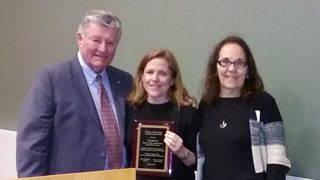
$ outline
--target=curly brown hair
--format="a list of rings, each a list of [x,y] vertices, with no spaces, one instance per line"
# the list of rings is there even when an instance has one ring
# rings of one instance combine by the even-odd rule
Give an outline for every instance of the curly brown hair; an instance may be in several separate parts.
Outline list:
[[[264,91],[264,85],[256,67],[254,58],[249,47],[245,41],[241,38],[237,36],[229,36],[218,43],[213,50],[213,51],[209,58],[208,62],[206,75],[204,79],[202,94],[202,100],[209,103],[217,99],[220,95],[220,83],[219,78],[217,75],[217,62],[219,58],[219,53],[223,46],[228,43],[232,43],[236,44],[240,46],[244,52],[248,66],[248,70],[247,77],[245,80],[243,88],[241,90],[240,97],[243,99],[248,101],[251,100],[259,94]]]

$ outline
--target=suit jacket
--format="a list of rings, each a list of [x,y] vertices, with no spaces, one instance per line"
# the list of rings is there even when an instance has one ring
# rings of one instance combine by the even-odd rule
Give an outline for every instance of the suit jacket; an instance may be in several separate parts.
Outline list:
[[[17,169],[19,177],[23,177],[88,171],[103,170],[105,165],[106,151],[107,149],[105,137],[95,105],[78,59],[76,57],[70,60],[61,62],[55,65],[44,68],[38,71],[23,103],[19,123],[17,137]],[[132,76],[125,72],[109,65],[106,69],[110,83],[118,118],[121,133],[124,135],[125,109],[125,99],[132,86]]]

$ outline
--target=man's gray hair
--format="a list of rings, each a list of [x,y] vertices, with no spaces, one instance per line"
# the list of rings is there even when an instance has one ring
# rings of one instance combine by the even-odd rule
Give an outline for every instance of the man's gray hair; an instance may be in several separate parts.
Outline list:
[[[117,39],[119,42],[121,35],[122,31],[121,26],[121,22],[118,17],[111,13],[103,10],[91,10],[87,12],[87,14],[82,20],[78,28],[78,33],[80,33],[82,34],[91,22],[94,22],[102,25],[108,27],[112,27],[117,29]]]

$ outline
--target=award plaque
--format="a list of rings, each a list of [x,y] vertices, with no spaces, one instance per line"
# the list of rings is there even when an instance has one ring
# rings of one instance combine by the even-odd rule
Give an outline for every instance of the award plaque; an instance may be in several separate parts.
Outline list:
[[[167,121],[149,120],[135,120],[135,129],[133,138],[133,146],[132,163],[136,169],[138,175],[153,176],[157,176],[170,177],[172,172],[172,153],[168,147],[164,142],[164,136],[167,130],[174,131],[174,122]]]

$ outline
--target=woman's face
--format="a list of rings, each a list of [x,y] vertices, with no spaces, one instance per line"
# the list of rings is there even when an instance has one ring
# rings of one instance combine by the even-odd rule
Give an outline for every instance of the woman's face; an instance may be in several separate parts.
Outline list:
[[[172,77],[168,62],[163,58],[155,58],[150,61],[147,64],[142,74],[141,75],[143,86],[148,95],[147,99],[149,103],[158,104],[164,103],[168,101],[169,100],[167,95],[168,93],[169,88],[174,84],[174,81]]]
[[[220,96],[223,97],[239,97],[241,92],[241,90],[244,84],[247,73],[247,69],[246,60],[245,54],[242,48],[238,44],[234,43],[228,43],[224,45],[223,46],[219,53],[219,57],[217,65],[217,72],[220,82]]]

